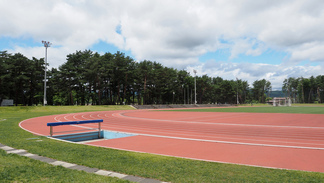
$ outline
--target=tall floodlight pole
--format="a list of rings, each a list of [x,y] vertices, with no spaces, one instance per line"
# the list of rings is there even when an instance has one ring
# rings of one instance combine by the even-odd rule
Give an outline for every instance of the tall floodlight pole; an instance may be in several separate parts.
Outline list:
[[[45,67],[44,82],[44,96],[43,105],[45,106],[47,103],[46,95],[46,91],[47,85],[46,87],[47,78],[46,74],[47,70],[47,48],[50,47],[51,43],[47,41],[42,41],[43,45],[44,43],[45,51]]]
[[[195,75],[195,104],[197,104],[196,95],[196,75],[197,71],[195,70],[193,70],[193,71]]]

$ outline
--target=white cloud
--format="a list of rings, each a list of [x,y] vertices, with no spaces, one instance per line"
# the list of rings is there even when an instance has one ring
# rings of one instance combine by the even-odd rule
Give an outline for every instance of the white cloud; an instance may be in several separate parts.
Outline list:
[[[81,1],[75,0],[50,0],[46,1],[36,0],[1,0],[0,5],[0,38],[4,36],[16,38],[23,37],[31,38],[37,41],[45,40],[54,43],[49,52],[52,57],[54,67],[64,63],[66,55],[77,50],[89,49],[93,44],[103,41],[114,45],[122,50],[130,51],[137,61],[146,59],[160,62],[165,65],[180,68],[191,68],[199,64],[199,56],[209,52],[214,52],[221,49],[225,49],[230,51],[229,59],[238,58],[242,55],[253,56],[259,56],[268,50],[273,50],[287,53],[288,63],[286,67],[290,68],[292,73],[298,73],[304,69],[304,73],[317,70],[312,66],[306,66],[296,67],[299,63],[306,60],[315,63],[324,63],[324,39],[324,0],[286,0],[276,1],[266,0],[262,1],[250,0],[235,1],[231,0],[181,0],[177,1],[167,0],[162,1],[140,0],[136,1],[130,0],[85,0]],[[261,77],[281,79],[290,74],[270,70],[280,68],[280,65],[262,65],[245,63],[237,64],[226,61],[218,63],[207,63],[197,69],[210,74],[220,73],[230,78],[234,72],[237,76],[257,79]],[[12,51],[43,58],[44,48],[38,47],[17,47]],[[214,71],[205,67],[209,64],[216,64],[223,69]]]
[[[225,79],[231,80],[235,80],[237,78],[247,81],[252,87],[252,83],[256,80],[265,79],[271,81],[273,90],[281,90],[282,85],[284,79],[291,77],[297,78],[302,76],[307,78],[312,76],[323,75],[324,65],[312,66],[287,66],[282,64],[278,65],[266,64],[244,63],[220,62],[215,62],[212,60],[205,62],[195,66],[190,66],[185,69],[193,75],[192,71],[194,69],[198,70],[197,75],[201,76],[206,74],[211,77],[221,77]]]
[[[323,42],[317,42],[319,41],[315,42],[308,43],[298,46],[298,48],[292,49],[291,52],[291,61],[299,61],[308,60],[313,62],[320,61],[324,61],[324,53],[323,55],[324,47]]]
[[[241,54],[256,56],[261,55],[265,50],[266,52],[267,48],[263,42],[258,41],[254,39],[249,39],[251,40],[245,39],[239,39],[236,41],[232,41],[234,42],[232,47],[231,48],[231,54],[230,58],[235,58],[239,56]]]
[[[72,53],[76,51],[74,50],[69,50],[65,47],[57,47],[59,48],[53,47],[49,47],[47,53],[48,57],[47,61],[49,65],[49,68],[57,68],[65,62],[66,62],[66,57],[67,55]],[[30,58],[34,57],[39,59],[45,57],[45,47],[18,47],[18,46],[13,49],[15,50],[8,50],[9,53],[21,53],[27,57]]]

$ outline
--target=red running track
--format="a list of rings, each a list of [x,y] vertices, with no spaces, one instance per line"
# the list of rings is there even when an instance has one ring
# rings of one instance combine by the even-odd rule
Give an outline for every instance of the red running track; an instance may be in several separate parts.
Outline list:
[[[137,135],[129,137],[108,140],[106,139],[89,142],[83,144],[138,152],[142,152],[200,160],[217,162],[221,162],[254,166],[288,169],[320,172],[324,172],[324,115],[316,114],[278,114],[256,113],[178,112],[173,111],[141,110],[136,110],[132,111],[113,111],[78,113],[47,116],[29,119],[21,122],[20,127],[37,135],[49,136],[49,128],[45,125],[49,122],[100,119],[104,119],[102,129],[113,131],[132,133]],[[75,130],[87,128],[96,128],[98,124],[85,124],[87,125],[59,126],[54,128],[54,132]]]

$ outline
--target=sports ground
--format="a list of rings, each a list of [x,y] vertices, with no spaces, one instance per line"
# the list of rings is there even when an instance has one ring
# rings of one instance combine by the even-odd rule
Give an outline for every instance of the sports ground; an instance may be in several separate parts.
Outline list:
[[[102,129],[107,131],[122,132],[133,134],[133,136],[111,139],[102,139],[93,141],[83,142],[83,144],[124,150],[201,160],[207,161],[228,163],[262,167],[320,172],[324,172],[324,167],[322,163],[324,159],[324,114],[318,114],[243,113],[241,112],[232,113],[222,112],[197,112],[175,111],[147,110],[129,110],[125,111],[112,111],[90,112],[46,116],[28,119],[21,122],[20,126],[24,129],[38,135],[49,136],[49,127],[45,125],[49,122],[59,122],[98,119],[103,119]],[[54,132],[67,131],[72,131],[90,128],[96,128],[98,124],[83,124],[85,125],[59,126],[54,128]]]

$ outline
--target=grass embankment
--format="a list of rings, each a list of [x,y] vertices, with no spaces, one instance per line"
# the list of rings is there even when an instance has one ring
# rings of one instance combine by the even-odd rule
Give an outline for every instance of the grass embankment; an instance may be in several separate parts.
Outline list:
[[[85,173],[80,171],[68,169],[61,166],[52,166],[46,163],[17,155],[15,154],[8,154],[4,151],[0,149],[0,182],[88,182],[129,182],[116,178],[106,177],[94,174]]]
[[[0,143],[19,149],[26,149],[28,152],[51,158],[81,165],[144,177],[173,182],[320,182],[324,180],[324,173],[271,169],[207,162],[153,155],[149,154],[129,152],[110,149],[69,143],[53,140],[43,137],[35,136],[19,128],[18,123],[25,119],[40,116],[75,112],[132,109],[126,106],[124,107],[116,106],[112,107],[100,106],[74,106],[70,107],[4,107],[0,108]],[[8,155],[1,151],[0,154],[0,179],[15,182],[76,182],[107,182],[117,180],[104,177],[106,180],[95,180],[98,176],[81,172],[65,169],[62,167],[55,167],[33,160],[15,155]],[[83,178],[77,179],[79,174],[83,174]],[[57,178],[62,175],[62,179]],[[20,171],[14,171],[15,169]]]
[[[49,142],[47,138],[35,136],[25,131],[20,129],[18,125],[20,121],[30,118],[40,116],[56,114],[77,112],[82,111],[118,110],[123,109],[130,109],[125,107],[115,106],[94,106],[66,106],[56,107],[48,106],[46,107],[0,107],[0,143],[19,149],[25,149],[32,153],[47,156],[46,152],[56,149],[60,152],[55,152],[63,156],[68,155],[63,152],[64,148],[61,149],[59,144],[54,143],[47,147],[43,145]],[[6,154],[4,150],[0,150],[0,182],[129,182],[121,179],[102,176],[69,169],[59,166],[53,166],[46,163],[13,154]],[[47,148],[46,150],[42,151],[41,148]],[[37,140],[43,140],[37,143]]]

